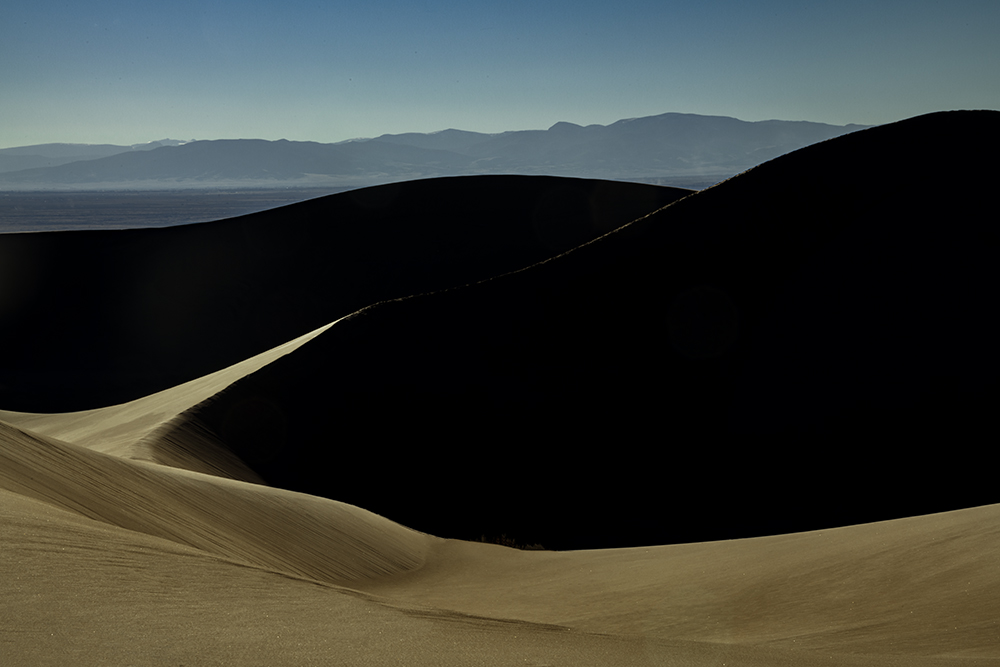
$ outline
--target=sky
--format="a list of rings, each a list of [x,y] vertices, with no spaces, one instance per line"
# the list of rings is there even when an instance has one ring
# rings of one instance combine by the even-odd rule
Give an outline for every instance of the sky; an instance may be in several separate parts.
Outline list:
[[[737,117],[744,120],[805,120],[837,124],[881,124],[939,110],[966,108],[1000,109],[1000,3],[995,0],[875,0],[828,2],[729,0],[502,1],[402,0],[207,0],[172,2],[145,0],[34,0],[4,4],[0,12],[0,148],[54,142],[131,144],[164,139],[252,138],[328,142],[400,132],[430,132],[451,128],[483,132],[546,128],[560,121],[606,125],[620,119],[676,112]]]

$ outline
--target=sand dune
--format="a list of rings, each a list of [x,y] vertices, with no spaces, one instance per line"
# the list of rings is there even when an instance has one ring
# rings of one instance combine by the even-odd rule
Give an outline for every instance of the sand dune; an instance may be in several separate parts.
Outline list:
[[[955,165],[998,142],[997,112],[932,115],[843,137],[776,160],[540,264],[468,286],[380,303],[232,363],[212,352],[218,370],[134,400],[74,413],[0,413],[0,664],[746,665],[981,666],[1000,664],[1000,506],[975,444],[994,440],[995,325],[988,308],[995,285],[995,232],[980,218],[991,174],[940,175],[925,167],[949,156]],[[858,164],[859,182],[869,183],[886,151],[914,159],[912,171],[884,177],[880,190],[835,180],[839,165]],[[546,542],[560,551],[526,551],[461,539],[481,532]],[[62,319],[90,317],[80,301],[46,303]],[[739,536],[741,531],[763,536],[666,544],[688,535]]]

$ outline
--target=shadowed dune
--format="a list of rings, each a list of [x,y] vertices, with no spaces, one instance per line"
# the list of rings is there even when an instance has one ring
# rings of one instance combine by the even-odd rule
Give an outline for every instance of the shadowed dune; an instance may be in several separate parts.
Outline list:
[[[470,538],[503,532],[559,548],[650,544],[799,531],[972,506],[997,501],[988,473],[974,464],[976,444],[995,431],[998,321],[990,307],[998,281],[996,230],[988,216],[993,175],[971,167],[998,144],[999,112],[954,112],[924,116],[834,139],[777,159],[547,262],[469,287],[378,304],[354,314],[309,343],[190,410],[171,427],[211,434],[272,484],[355,503],[432,534]],[[391,493],[326,473],[334,461],[360,469],[379,465]],[[721,502],[692,506],[690,498],[707,490]],[[886,156],[908,168],[882,172]],[[327,422],[356,424],[356,428],[329,432]],[[929,441],[935,454],[914,456],[915,448]]]
[[[3,360],[0,378],[0,405],[7,409],[48,412],[88,409],[127,401],[192,379],[248,358],[377,301],[460,285],[518,269],[564,251],[690,193],[682,189],[616,182],[546,177],[486,176],[433,179],[365,188],[227,220],[166,228],[0,235],[0,348],[19,351]]]

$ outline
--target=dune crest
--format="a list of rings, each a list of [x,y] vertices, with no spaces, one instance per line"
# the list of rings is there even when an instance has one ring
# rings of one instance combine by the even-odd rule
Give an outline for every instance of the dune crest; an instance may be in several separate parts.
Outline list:
[[[38,414],[0,411],[0,420],[36,433],[120,457],[151,462],[254,483],[262,483],[261,478],[226,448],[214,445],[206,439],[184,441],[170,437],[171,422],[186,409],[214,395],[233,382],[294,351],[336,323],[332,323],[229,367],[183,384],[124,404],[73,413]],[[157,431],[168,430],[163,437],[156,436]]]

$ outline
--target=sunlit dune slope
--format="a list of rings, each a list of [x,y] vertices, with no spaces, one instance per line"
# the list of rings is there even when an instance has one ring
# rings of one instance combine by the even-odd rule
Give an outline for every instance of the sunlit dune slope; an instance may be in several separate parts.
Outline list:
[[[165,539],[242,564],[321,581],[336,583],[389,574],[421,565],[427,537],[358,508],[310,496],[146,463],[127,460],[33,434],[0,422],[3,446],[0,450],[0,488],[125,529]]]
[[[793,532],[987,504],[998,500],[987,468],[972,464],[980,442],[994,440],[1000,324],[991,307],[998,284],[997,233],[990,217],[994,172],[971,166],[1000,145],[1000,112],[938,113],[855,133],[786,155],[547,262],[478,285],[370,306],[184,414],[171,428],[209,434],[272,484],[350,502],[427,532],[453,538],[505,533],[556,548],[637,545]],[[391,495],[364,479],[328,476],[333,461],[357,470],[378,466]],[[913,449],[929,441],[934,455]]]
[[[432,179],[365,188],[228,220],[166,228],[0,235],[0,349],[19,351],[5,358],[0,383],[0,405],[7,409],[48,412],[89,409],[123,402],[202,376],[274,347],[377,301],[465,284],[524,267],[571,248],[688,194],[688,190],[617,182],[535,176],[486,176]]]
[[[457,541],[435,542],[424,566],[396,577],[362,582],[358,587],[404,602],[452,608],[466,612],[563,625],[585,631],[650,638],[740,644],[822,652],[921,656],[940,655],[1000,658],[1000,617],[996,616],[1000,582],[1000,504],[944,513],[820,531],[750,539],[638,548],[564,552],[541,552],[500,549],[491,554],[475,543]]]

